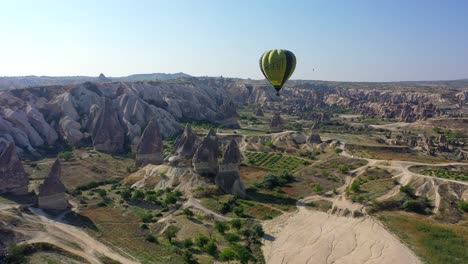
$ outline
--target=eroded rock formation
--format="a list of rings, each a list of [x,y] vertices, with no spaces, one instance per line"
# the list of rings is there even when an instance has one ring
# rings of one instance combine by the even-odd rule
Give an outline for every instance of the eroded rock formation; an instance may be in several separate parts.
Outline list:
[[[194,169],[197,173],[203,176],[210,177],[214,178],[218,171],[218,163],[217,159],[219,155],[218,142],[216,134],[214,130],[210,128],[209,132],[200,145],[197,149],[193,157],[192,162]]]
[[[270,131],[274,133],[281,132],[282,130],[282,120],[279,113],[277,112],[275,112],[270,123]]]
[[[179,137],[175,143],[174,148],[175,158],[174,156],[173,160],[186,159],[191,159],[193,156],[197,148],[196,141],[197,141],[197,137],[193,132],[191,127],[190,124],[187,124],[182,135]]]
[[[241,160],[241,154],[237,142],[233,138],[230,143],[227,147],[224,153],[223,159],[219,167],[219,171],[215,178],[215,182],[221,189],[227,193],[238,195],[245,198],[245,189],[243,184],[240,178],[240,174],[239,167]]]
[[[93,130],[92,137],[93,145],[96,150],[108,153],[118,153],[124,151],[125,131],[119,119],[117,111],[109,98],[106,98],[104,103],[102,107],[100,108],[96,118],[93,124]]]
[[[136,156],[136,167],[142,167],[148,164],[158,165],[163,163],[163,143],[161,135],[157,121],[154,119],[149,122],[144,131],[141,137],[141,139],[137,147]]]
[[[0,193],[9,193],[19,195],[26,194],[28,191],[28,177],[25,172],[23,166],[16,153],[16,148],[14,143],[8,141],[0,137]]]
[[[40,187],[39,190],[38,201],[40,209],[57,210],[66,210],[69,206],[66,195],[66,188],[61,181],[61,164],[58,158],[54,163],[48,176]]]
[[[322,141],[320,135],[317,133],[312,133],[307,139],[307,143],[311,145],[316,145],[322,143]]]
[[[236,128],[240,128],[238,121],[239,116],[237,112],[237,106],[232,100],[228,100],[223,103],[220,107],[220,111],[222,115],[223,119],[217,122],[218,123],[227,127]]]
[[[257,116],[264,116],[264,113],[261,107],[257,107],[255,114]]]

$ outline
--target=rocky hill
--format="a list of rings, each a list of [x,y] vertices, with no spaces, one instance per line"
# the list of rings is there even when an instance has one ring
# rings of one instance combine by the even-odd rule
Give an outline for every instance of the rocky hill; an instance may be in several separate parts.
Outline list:
[[[376,84],[374,89],[365,86],[361,89],[355,84],[341,84],[298,81],[293,81],[284,90],[281,97],[276,97],[274,91],[263,82],[237,79],[211,78],[185,78],[172,81],[126,82],[89,82],[78,84],[47,86],[4,91],[0,93],[0,135],[8,141],[16,144],[20,155],[25,151],[39,156],[43,150],[64,142],[77,146],[84,145],[111,153],[135,151],[144,130],[154,117],[158,124],[161,136],[165,138],[179,134],[182,130],[180,122],[197,122],[217,124],[235,128],[239,127],[237,107],[254,104],[260,109],[297,116],[302,119],[326,122],[336,110],[358,113],[367,117],[390,118],[405,122],[412,122],[439,116],[456,115],[465,115],[467,111],[468,95],[468,86],[461,82],[447,89],[436,84],[429,84],[418,87],[399,85],[392,88],[382,87]]]

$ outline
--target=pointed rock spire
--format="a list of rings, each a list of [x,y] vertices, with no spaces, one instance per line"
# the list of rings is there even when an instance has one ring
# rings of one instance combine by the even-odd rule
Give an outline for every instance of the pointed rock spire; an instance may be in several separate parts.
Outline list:
[[[159,127],[157,121],[153,118],[148,124],[145,129],[141,137],[141,139],[137,147],[136,156],[136,167],[142,167],[148,164],[159,165],[163,163],[163,143],[162,138]]]
[[[282,121],[279,113],[277,112],[275,112],[270,123],[270,131],[275,133],[277,132],[281,132],[282,130]]]
[[[124,151],[125,134],[125,130],[119,119],[118,112],[114,106],[109,98],[105,98],[103,105],[99,109],[96,117],[93,123],[93,130],[92,137],[93,145],[96,150],[108,153],[118,153]]]
[[[177,156],[181,158],[192,158],[196,150],[196,143],[197,137],[193,132],[190,124],[187,124],[181,137],[178,138],[174,146],[174,149]]]
[[[257,107],[257,109],[255,113],[256,116],[264,116],[264,113],[261,107]]]
[[[10,193],[19,195],[28,193],[28,177],[21,162],[18,157],[16,153],[16,148],[14,143],[5,140],[0,137],[0,193]]]
[[[215,131],[211,128],[209,132],[195,152],[193,157],[192,162],[194,169],[198,174],[209,177],[213,177],[217,174],[218,170],[218,166],[217,159],[219,154],[217,137]]]
[[[224,153],[222,162],[219,167],[219,171],[215,178],[215,182],[224,192],[238,195],[245,198],[245,188],[240,178],[240,172],[239,167],[241,160],[241,154],[237,143],[235,139],[232,139],[226,149]]]
[[[61,164],[58,158],[54,163],[50,171],[48,176],[40,187],[39,190],[39,207],[43,209],[56,210],[62,210],[67,209],[69,205],[65,194],[66,188],[61,181]]]

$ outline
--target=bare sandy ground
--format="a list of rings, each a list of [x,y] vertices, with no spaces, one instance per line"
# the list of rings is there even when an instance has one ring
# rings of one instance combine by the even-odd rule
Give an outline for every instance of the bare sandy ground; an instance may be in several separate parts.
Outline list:
[[[44,242],[52,244],[85,259],[90,263],[95,264],[99,264],[103,262],[98,258],[101,256],[106,256],[123,264],[134,264],[139,263],[124,251],[117,252],[106,245],[98,241],[79,228],[67,224],[54,219],[49,218],[42,210],[30,207],[32,214],[22,214],[22,218],[8,210],[18,206],[4,205],[0,205],[0,213],[19,219],[24,224],[14,230],[30,238],[22,243],[33,243]]]
[[[344,217],[333,215],[318,211],[311,211],[300,206],[296,213],[282,216],[264,224],[265,232],[272,236],[271,241],[266,240],[263,247],[266,263],[271,264],[303,264],[312,263],[316,264],[325,263],[370,263],[382,264],[389,263],[394,264],[421,263],[414,253],[377,222],[370,217],[358,218]]]

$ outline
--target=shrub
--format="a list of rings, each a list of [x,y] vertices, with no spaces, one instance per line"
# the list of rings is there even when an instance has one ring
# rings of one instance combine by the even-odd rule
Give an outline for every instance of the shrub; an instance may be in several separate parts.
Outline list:
[[[149,223],[153,221],[153,215],[150,213],[146,213],[141,217],[141,221],[144,223]]]
[[[242,220],[237,218],[235,220],[234,218],[231,222],[231,225],[234,229],[239,230],[242,228],[243,224]]]
[[[236,254],[236,259],[240,261],[241,264],[247,264],[252,257],[252,255],[250,251],[245,247],[238,245],[234,245],[230,247],[234,250],[234,251]]]
[[[165,200],[164,200],[166,204],[173,204],[177,203],[177,194],[171,192],[166,195]]]
[[[219,233],[224,234],[229,228],[227,224],[223,222],[216,221],[215,224],[215,228]]]
[[[198,235],[195,239],[195,245],[200,248],[202,248],[209,242],[209,238],[204,235],[200,235],[202,234]]]
[[[401,209],[406,210],[404,211],[409,211],[421,214],[426,214],[430,213],[430,209],[431,205],[428,199],[422,198],[418,198],[420,199],[408,199],[404,201],[401,207]]]
[[[198,263],[194,258],[192,253],[188,250],[184,250],[183,254],[184,262],[188,264],[196,264]]]
[[[255,237],[260,238],[264,236],[264,231],[261,225],[260,224],[257,224],[253,225],[252,229],[252,233]]]
[[[343,151],[343,150],[339,148],[335,148],[335,153],[338,154],[342,153]]]
[[[147,234],[145,238],[146,238],[147,241],[153,243],[157,243],[157,239],[154,235],[150,234]]]
[[[224,250],[219,254],[220,260],[225,261],[231,261],[236,259],[236,253],[230,248],[228,248]]]
[[[135,201],[139,201],[143,199],[144,199],[145,195],[141,190],[136,190],[132,192],[130,200]]]
[[[190,209],[186,208],[183,210],[184,215],[188,218],[190,218],[194,216],[194,214]]]
[[[210,240],[206,245],[204,248],[205,252],[213,256],[215,255],[217,251],[217,247],[214,241],[212,240]]]
[[[146,198],[146,200],[149,202],[156,204],[160,203],[159,202],[157,196],[154,194],[150,194],[148,195],[147,193]]]
[[[360,191],[360,181],[355,180],[355,182],[354,180],[350,187],[350,190],[356,193]]]
[[[313,188],[313,191],[319,194],[323,192],[324,188],[319,184],[315,184]]]
[[[416,198],[416,194],[415,196],[414,191],[410,186],[406,185],[405,186],[401,186],[400,188],[400,192],[404,193],[405,194],[409,197],[414,198],[412,199]]]
[[[192,247],[194,243],[193,243],[192,239],[188,238],[184,240],[183,243],[184,248],[188,248],[187,249]]]
[[[121,190],[120,196],[123,198],[121,199],[128,200],[130,199],[132,195],[132,191],[130,189],[126,189],[122,191]]]
[[[73,157],[73,153],[70,151],[66,151],[64,152],[60,152],[58,155],[59,158],[65,160],[63,161],[68,161],[72,159]]]
[[[468,202],[462,201],[458,201],[457,204],[457,206],[460,210],[468,213]]]
[[[172,243],[172,239],[176,236],[179,230],[179,228],[175,226],[169,226],[164,233],[165,238],[168,239],[169,242]]]
[[[140,225],[140,228],[143,229],[149,229],[148,225],[144,223]]]
[[[241,217],[244,216],[244,208],[240,206],[237,206],[234,210],[234,212],[236,215]]]
[[[264,144],[264,146],[271,148],[274,148],[274,144],[270,141],[265,141]]]
[[[224,237],[229,243],[234,243],[239,241],[240,239],[239,235],[231,233],[226,233]]]
[[[339,169],[342,173],[346,173],[349,172],[349,168],[345,163],[343,166],[342,164],[339,168]]]
[[[108,196],[107,195],[107,192],[106,191],[102,189],[98,189],[97,192],[99,195],[99,196],[104,197]]]

